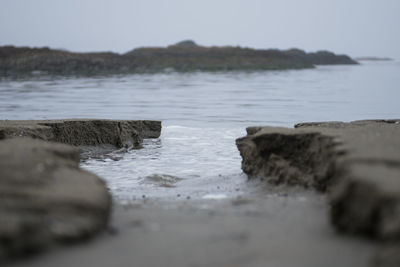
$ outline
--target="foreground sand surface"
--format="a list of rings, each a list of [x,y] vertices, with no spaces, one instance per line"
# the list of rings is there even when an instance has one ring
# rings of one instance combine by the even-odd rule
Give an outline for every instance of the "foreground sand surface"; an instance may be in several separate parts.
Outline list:
[[[277,192],[266,196],[255,196],[232,200],[183,201],[166,203],[162,201],[142,200],[127,206],[115,205],[112,219],[108,230],[96,239],[88,243],[55,250],[50,253],[40,255],[31,259],[13,263],[8,266],[159,266],[309,266],[369,266],[372,259],[374,246],[368,241],[355,239],[336,234],[328,222],[326,202],[324,196],[314,193],[300,190],[289,195]]]

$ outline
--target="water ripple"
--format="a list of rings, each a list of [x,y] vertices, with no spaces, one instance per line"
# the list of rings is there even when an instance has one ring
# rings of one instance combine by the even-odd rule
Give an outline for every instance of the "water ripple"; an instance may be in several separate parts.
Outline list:
[[[145,195],[149,197],[180,197],[184,196],[214,198],[239,195],[249,188],[240,168],[240,156],[235,146],[235,139],[245,134],[245,127],[259,125],[291,126],[295,123],[305,121],[348,120],[378,118],[399,118],[400,80],[400,66],[397,61],[350,66],[323,66],[315,69],[291,71],[257,72],[176,73],[121,75],[106,77],[78,78],[65,78],[39,77],[34,80],[0,80],[0,119],[100,118],[117,119],[150,119],[163,121],[163,132],[160,139],[146,140],[143,149],[96,159],[89,159],[82,163],[83,167],[97,173],[105,179],[116,197],[125,200]],[[174,183],[162,182],[165,186],[155,183],[144,183],[143,180],[156,175],[163,177],[178,177],[183,180]]]

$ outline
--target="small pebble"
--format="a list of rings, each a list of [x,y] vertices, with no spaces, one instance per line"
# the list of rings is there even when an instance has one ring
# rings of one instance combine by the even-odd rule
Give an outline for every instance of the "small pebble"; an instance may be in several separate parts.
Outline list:
[[[186,199],[188,200],[192,197],[189,196],[187,196]]]
[[[178,194],[177,193],[177,197],[180,197],[182,195]]]
[[[142,195],[142,198],[146,198],[146,195]]]

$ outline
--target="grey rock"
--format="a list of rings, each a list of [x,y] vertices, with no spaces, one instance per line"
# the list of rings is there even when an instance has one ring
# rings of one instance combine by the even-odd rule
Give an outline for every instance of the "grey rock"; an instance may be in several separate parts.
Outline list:
[[[12,138],[0,141],[0,262],[6,259],[43,250],[54,245],[73,242],[91,237],[105,227],[109,217],[111,205],[111,198],[104,182],[95,175],[79,168],[79,149],[72,146],[27,138]],[[29,129],[29,134],[37,134],[42,137],[51,136],[44,126],[33,125]]]

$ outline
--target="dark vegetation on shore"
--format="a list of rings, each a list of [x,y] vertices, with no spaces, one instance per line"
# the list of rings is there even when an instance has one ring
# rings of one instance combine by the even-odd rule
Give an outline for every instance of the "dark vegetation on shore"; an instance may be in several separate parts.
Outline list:
[[[0,47],[0,76],[13,76],[42,74],[59,75],[93,75],[160,72],[165,71],[177,71],[182,72],[193,71],[265,70],[278,70],[312,68],[316,65],[345,64],[357,64],[356,61],[345,55],[339,55],[326,51],[319,51],[311,54],[299,49],[281,50],[272,49],[264,50],[229,46],[219,47],[210,47],[200,46],[192,41],[183,41],[174,45],[163,47],[138,48],[123,54],[109,52],[97,53],[77,53],[47,48],[37,48],[6,46]]]

